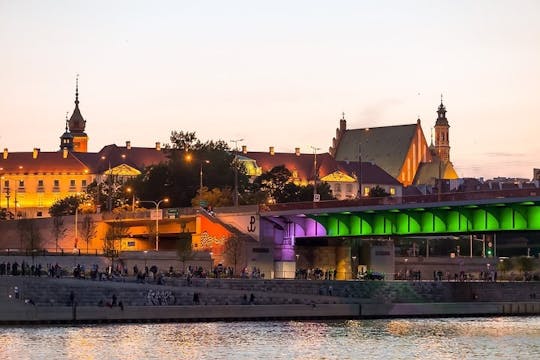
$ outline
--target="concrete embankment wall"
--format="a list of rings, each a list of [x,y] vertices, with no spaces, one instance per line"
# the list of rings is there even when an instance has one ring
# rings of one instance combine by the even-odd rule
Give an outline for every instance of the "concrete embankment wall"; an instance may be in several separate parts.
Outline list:
[[[342,319],[383,318],[480,316],[540,315],[540,302],[533,303],[435,303],[413,304],[327,304],[305,305],[218,305],[204,306],[200,305],[184,306],[142,306],[126,307],[122,310],[118,307],[98,307],[94,306],[80,307],[61,306],[53,307],[19,306],[3,306],[0,310],[0,324],[63,323],[96,323],[119,322],[182,322],[207,321],[275,320]]]
[[[180,321],[290,319],[400,317],[437,316],[511,315],[540,314],[540,282],[475,283],[431,282],[401,282],[309,281],[225,280],[197,279],[191,287],[181,283],[164,286],[138,283],[10,276],[0,278],[0,323],[63,322],[77,321],[81,322]],[[113,294],[124,304],[124,311],[118,306],[97,306],[101,300],[111,301]],[[167,299],[170,294],[174,302],[147,302],[159,298]],[[75,294],[76,308],[69,306],[71,291]],[[246,305],[245,296],[250,297],[252,292],[255,300],[252,305]],[[193,305],[194,293],[201,295],[199,304]]]

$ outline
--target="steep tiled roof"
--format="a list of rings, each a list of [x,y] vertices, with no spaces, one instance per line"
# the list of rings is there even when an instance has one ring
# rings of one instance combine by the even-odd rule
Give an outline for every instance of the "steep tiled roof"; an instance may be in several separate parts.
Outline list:
[[[63,158],[63,151],[58,151],[56,152],[39,152],[37,158],[33,159],[33,152],[15,152],[9,153],[7,159],[0,157],[0,168],[2,173],[12,174],[27,173],[52,173],[65,172],[80,173],[91,172],[91,169],[84,163],[74,156],[74,153],[68,153],[67,157]]]
[[[361,152],[362,162],[372,162],[378,165],[395,178],[397,178],[403,165],[412,140],[415,134],[417,124],[411,124],[407,125],[403,125],[358,129],[345,130],[337,148],[335,158],[339,161],[358,161],[359,157],[359,149]],[[358,148],[361,143],[361,149]]]
[[[262,172],[266,172],[277,166],[283,165],[290,171],[296,170],[300,179],[309,181],[313,179],[314,172],[313,168],[314,162],[314,156],[313,154],[275,153],[273,155],[268,152],[249,152],[242,155],[256,161],[258,166],[262,168]],[[338,170],[355,177],[358,172],[358,162],[337,161],[328,153],[317,154],[317,165],[319,179]],[[362,181],[366,183],[397,185],[401,184],[396,179],[375,164],[367,162],[362,162]]]
[[[140,170],[142,170],[147,166],[157,164],[167,160],[166,152],[163,150],[157,150],[154,148],[132,147],[120,147],[114,144],[106,146],[99,151],[93,159],[87,159],[87,161],[92,161],[91,167],[98,173],[105,172],[109,166],[109,161],[112,168],[121,164],[125,164]]]
[[[374,163],[366,162],[362,162],[361,170],[362,172],[362,177],[361,179],[363,183],[373,184],[388,185],[394,185],[398,186],[402,184],[400,182]],[[339,169],[350,174],[357,176],[358,172],[358,162],[348,162],[340,161],[338,163]]]

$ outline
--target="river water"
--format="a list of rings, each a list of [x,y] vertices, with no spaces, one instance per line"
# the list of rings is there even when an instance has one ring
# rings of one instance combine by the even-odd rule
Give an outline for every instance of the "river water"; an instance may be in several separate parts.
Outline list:
[[[371,320],[258,322],[230,322],[108,325],[0,327],[0,359],[122,359],[299,359],[432,359],[540,359],[540,317],[501,317],[497,318],[457,318],[425,319]]]

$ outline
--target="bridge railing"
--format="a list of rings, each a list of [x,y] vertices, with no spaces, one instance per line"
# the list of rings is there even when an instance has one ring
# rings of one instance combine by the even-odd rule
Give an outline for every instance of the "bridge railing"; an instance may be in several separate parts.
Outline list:
[[[389,205],[446,202],[480,200],[500,198],[507,198],[530,197],[540,195],[540,189],[532,188],[525,189],[488,190],[484,191],[464,192],[455,192],[436,194],[407,196],[399,197],[367,197],[359,199],[343,200],[329,200],[317,202],[303,202],[276,204],[262,204],[258,207],[260,212],[277,211],[320,209],[345,207],[366,206]]]

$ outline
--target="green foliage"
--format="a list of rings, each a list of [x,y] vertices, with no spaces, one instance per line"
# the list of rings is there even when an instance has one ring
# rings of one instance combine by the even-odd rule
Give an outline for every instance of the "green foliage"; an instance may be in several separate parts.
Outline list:
[[[265,200],[274,201],[278,203],[308,201],[313,201],[314,189],[312,184],[305,186],[297,185],[291,182],[291,172],[285,166],[281,165],[275,167],[269,171],[264,173],[255,179],[253,183],[252,190],[253,194],[260,193],[264,194]],[[327,183],[323,182],[317,184],[317,193],[321,196],[321,200],[328,200],[333,199],[330,187]]]
[[[213,208],[227,206],[231,206],[232,202],[231,189],[226,187],[223,191],[218,188],[211,189],[210,191],[207,187],[203,187],[202,192],[197,194],[197,196],[191,200],[191,204],[195,207],[199,206],[201,200],[205,202],[207,207],[211,207]]]
[[[49,210],[49,214],[54,217],[59,216],[75,215],[76,210],[82,201],[80,196],[73,195],[64,198],[57,201],[51,206]]]
[[[194,198],[198,195],[200,184],[201,163],[203,172],[203,184],[214,197],[221,193],[221,197],[232,194],[230,190],[234,185],[234,155],[230,150],[226,142],[221,140],[201,142],[196,136],[194,132],[172,131],[171,136],[171,145],[168,145],[168,161],[148,167],[134,180],[132,184],[139,199],[155,201],[166,197],[170,199],[168,206],[175,207],[186,207],[191,205]],[[238,177],[239,189],[241,193],[247,185],[248,179],[243,168],[239,168]],[[215,204],[226,204],[225,199],[221,199]],[[151,206],[147,204],[140,204],[146,206]]]

